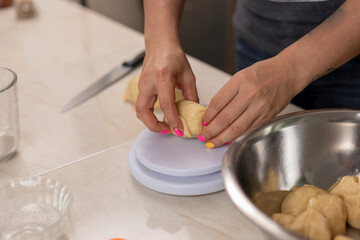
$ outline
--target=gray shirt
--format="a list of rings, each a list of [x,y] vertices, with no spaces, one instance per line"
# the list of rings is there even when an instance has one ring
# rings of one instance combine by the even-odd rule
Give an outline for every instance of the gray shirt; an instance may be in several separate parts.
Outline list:
[[[275,55],[288,46],[316,27],[338,9],[345,0],[327,0],[329,1],[299,0],[295,1],[289,0],[238,0],[234,17],[234,25],[237,36],[257,48],[271,55]]]

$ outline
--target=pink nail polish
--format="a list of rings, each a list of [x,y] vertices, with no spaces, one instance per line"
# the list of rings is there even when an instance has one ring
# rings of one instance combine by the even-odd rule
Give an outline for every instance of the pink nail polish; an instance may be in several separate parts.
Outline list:
[[[162,134],[169,134],[170,132],[170,130],[163,130],[158,133]]]
[[[208,126],[208,123],[205,121],[203,121],[202,124],[204,126]]]
[[[177,136],[182,137],[183,135],[182,131],[179,130],[179,129],[175,129],[173,130]]]
[[[201,134],[200,136],[199,134],[198,139],[200,142],[204,142],[206,140]]]
[[[231,143],[232,142],[226,142],[225,145],[227,145]]]

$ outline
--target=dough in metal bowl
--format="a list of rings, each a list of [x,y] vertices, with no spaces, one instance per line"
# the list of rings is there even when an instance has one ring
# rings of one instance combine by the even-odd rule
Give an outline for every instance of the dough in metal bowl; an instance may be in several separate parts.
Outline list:
[[[338,194],[343,197],[345,204],[347,209],[348,217],[347,221],[349,225],[357,229],[360,229],[360,200],[359,202],[360,196],[360,186],[359,177],[357,176],[344,176],[339,180],[337,184],[333,186],[330,192],[334,194]]]
[[[289,214],[295,216],[297,216],[303,212],[307,209],[308,201],[313,197],[317,196],[319,194],[323,194],[327,192],[315,186],[311,185],[304,185],[304,186],[297,188],[293,191],[287,195],[282,204],[281,211],[282,213]]]
[[[308,205],[307,210],[317,210],[321,212],[328,220],[331,228],[332,235],[334,236],[346,233],[346,228],[347,212],[345,204],[341,196],[335,194],[331,194],[325,193],[327,194],[320,194],[310,199]]]
[[[327,218],[320,212],[316,210],[306,210],[299,215],[290,225],[290,230],[291,230],[309,239],[320,240],[331,240],[331,230],[329,222]]]

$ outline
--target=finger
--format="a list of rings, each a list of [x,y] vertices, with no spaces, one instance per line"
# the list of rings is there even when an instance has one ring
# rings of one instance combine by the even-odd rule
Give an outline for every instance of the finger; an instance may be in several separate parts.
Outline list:
[[[181,90],[181,86],[177,81],[175,84],[175,88]]]
[[[238,88],[232,87],[232,85],[230,84],[226,84],[211,100],[207,110],[204,115],[203,120],[205,123],[209,123],[216,117],[218,113],[224,109],[236,96],[238,93]]]
[[[196,82],[195,77],[191,71],[188,75],[187,73],[182,80],[181,84],[181,88],[183,93],[184,98],[187,100],[199,103],[199,100],[196,87]]]
[[[207,141],[206,146],[208,148],[212,148],[221,146],[230,141],[232,141],[239,137],[240,135],[244,134],[245,131],[249,129],[250,126],[260,117],[260,113],[255,110],[253,109],[255,108],[248,107],[245,112],[237,119],[227,128],[219,134],[212,138]]]
[[[252,131],[262,126],[268,122],[276,117],[276,116],[277,115],[273,116],[264,114],[262,115],[258,118],[254,122],[249,128],[246,132],[246,134],[247,134]]]
[[[154,105],[156,101],[156,95],[150,95],[145,93],[141,95],[139,94],[137,99],[135,108],[137,116],[144,124],[149,129],[154,132],[161,132],[165,131],[165,132],[170,130],[168,126],[164,123],[159,121],[156,117],[153,112],[154,110]]]
[[[248,105],[245,101],[243,104],[239,105],[239,97],[237,97],[232,100],[228,105],[219,112],[206,128],[203,129],[200,134],[203,138],[204,139],[210,139],[214,137],[223,131],[227,128],[238,118],[245,112],[248,106]]]
[[[182,123],[177,111],[175,101],[175,95],[174,86],[175,88],[174,82],[176,81],[164,81],[163,83],[158,85],[158,92],[162,94],[158,95],[160,106],[164,114],[168,120],[170,126],[174,131],[177,135],[181,137],[183,134],[183,128]]]

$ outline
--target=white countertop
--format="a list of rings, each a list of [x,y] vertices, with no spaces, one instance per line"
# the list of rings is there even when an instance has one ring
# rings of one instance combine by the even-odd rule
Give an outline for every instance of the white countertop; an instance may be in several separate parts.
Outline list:
[[[145,127],[136,117],[133,104],[123,102],[123,95],[127,82],[139,73],[139,68],[114,85],[78,107],[66,113],[60,113],[61,108],[75,95],[115,66],[123,61],[131,58],[144,49],[143,35],[79,5],[65,0],[35,0],[39,13],[36,18],[28,20],[16,20],[14,7],[4,9],[0,9],[0,65],[14,70],[18,75],[18,91],[20,115],[21,139],[18,152],[11,160],[0,164],[0,180],[31,175],[41,175],[58,180],[68,185],[73,192],[74,202],[69,217],[69,223],[66,235],[68,239],[109,239],[113,238],[144,239],[261,239],[261,232],[252,224],[246,220],[234,206],[225,191],[197,197],[180,197],[157,193],[142,186],[130,175],[127,162],[129,149],[138,135]],[[208,104],[211,98],[231,76],[189,56],[191,65],[197,78],[197,86],[201,103]],[[301,110],[290,104],[283,113]]]

